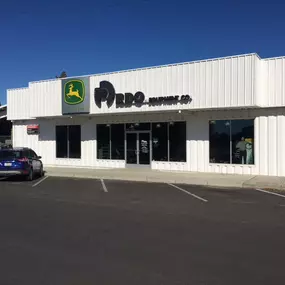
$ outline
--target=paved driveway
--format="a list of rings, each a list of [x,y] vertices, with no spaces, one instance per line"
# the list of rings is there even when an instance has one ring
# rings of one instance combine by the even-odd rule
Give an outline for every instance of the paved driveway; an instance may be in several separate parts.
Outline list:
[[[0,182],[0,284],[37,284],[68,285],[105,284],[168,285],[183,284],[200,285],[281,284],[285,284],[285,245],[285,197],[254,190],[208,188],[178,185],[58,178],[49,177],[44,180],[25,182],[14,180]]]

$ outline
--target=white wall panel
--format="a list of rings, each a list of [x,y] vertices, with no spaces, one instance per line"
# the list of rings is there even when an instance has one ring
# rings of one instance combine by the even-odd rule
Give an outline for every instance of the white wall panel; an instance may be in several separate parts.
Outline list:
[[[266,83],[265,96],[265,106],[285,106],[285,60],[284,56],[279,58],[274,58],[263,60],[264,70],[263,79]]]
[[[188,171],[188,167],[187,163],[177,162],[162,162],[152,161],[151,164],[151,168],[155,170],[168,171]]]
[[[130,92],[134,94],[138,91],[142,91],[145,95],[147,100],[151,97],[178,95],[188,94],[192,96],[193,100],[191,104],[179,104],[155,106],[149,106],[146,104],[140,107],[135,106],[122,108],[116,108],[115,104],[109,108],[103,103],[101,109],[95,105],[93,96],[91,96],[91,113],[96,114],[134,112],[141,112],[167,110],[189,109],[214,108],[256,106],[256,97],[254,93],[254,84],[255,76],[253,70],[256,60],[259,60],[256,55],[248,55],[221,59],[188,63],[176,65],[115,73],[98,75],[91,76],[91,90],[99,86],[100,81],[106,80],[111,82],[114,86],[117,93],[123,93]]]
[[[257,118],[257,123],[258,127],[257,132],[258,135],[257,138],[259,142],[259,151],[256,152],[256,156],[258,157],[257,166],[259,169],[258,173],[264,175],[285,176],[285,169],[284,165],[285,157],[284,145],[285,141],[285,121],[284,110],[277,110],[274,115],[267,116],[263,115]]]
[[[7,119],[10,120],[16,120],[29,119],[30,117],[30,93],[28,88],[22,88],[20,89],[13,89],[7,90],[7,107],[8,105],[7,112]]]
[[[263,60],[255,60],[254,68],[255,72],[254,71],[255,76],[255,80],[253,83],[252,88],[254,89],[254,93],[256,97],[256,102],[258,106],[265,107],[268,103],[268,98],[266,90],[267,90],[267,76],[266,78],[267,69],[266,71],[267,63]],[[250,90],[246,91],[249,92],[249,91]]]
[[[268,174],[271,175],[277,174],[277,160],[278,162],[277,155],[277,121],[278,117],[276,116],[269,116],[268,118],[267,116],[268,126],[268,148],[267,152],[268,160]]]
[[[61,89],[61,80],[49,80],[51,81],[33,82],[29,84],[30,96],[30,106],[31,111],[30,113],[31,117],[61,116],[62,112]]]

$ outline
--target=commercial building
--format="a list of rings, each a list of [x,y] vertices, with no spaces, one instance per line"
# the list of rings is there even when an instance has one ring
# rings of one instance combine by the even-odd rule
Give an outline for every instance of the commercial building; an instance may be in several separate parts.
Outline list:
[[[46,166],[123,168],[130,167],[145,167],[162,170],[228,173],[285,176],[285,57],[262,59],[256,53],[250,54],[162,66],[78,77],[30,82],[27,88],[13,89],[7,91],[8,119],[13,121],[13,145],[30,147],[43,157],[43,161]]]

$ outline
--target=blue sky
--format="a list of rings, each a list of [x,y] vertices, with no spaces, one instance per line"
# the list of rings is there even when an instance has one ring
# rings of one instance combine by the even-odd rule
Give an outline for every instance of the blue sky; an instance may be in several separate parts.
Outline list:
[[[2,104],[6,102],[6,88],[26,87],[29,81],[53,78],[63,70],[67,72],[68,76],[81,75],[187,61],[239,54],[257,52],[262,57],[271,57],[285,55],[285,40],[284,33],[285,21],[284,12],[285,4],[272,1],[265,3],[245,1],[222,1],[202,0],[198,1],[140,0],[87,0],[34,1],[10,0],[1,2],[0,33],[1,37],[0,54],[0,100]]]

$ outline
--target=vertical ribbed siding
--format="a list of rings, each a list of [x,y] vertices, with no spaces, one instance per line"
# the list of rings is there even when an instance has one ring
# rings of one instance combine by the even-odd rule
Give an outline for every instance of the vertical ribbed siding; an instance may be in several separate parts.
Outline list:
[[[7,116],[8,120],[20,120],[29,119],[30,117],[30,93],[28,88],[22,88],[20,89],[12,89],[7,91],[7,107],[8,105],[7,112]]]
[[[31,102],[31,117],[55,116],[58,116],[62,114],[61,105],[62,105],[61,98],[61,80],[50,80],[52,81],[35,82],[30,84],[29,86]]]
[[[280,57],[282,58],[274,58],[267,60],[263,60],[264,70],[263,80],[266,82],[265,101],[266,106],[284,106],[285,104],[285,88],[284,84],[285,76],[284,72],[285,66],[285,61],[284,57]]]
[[[257,102],[253,87],[255,83],[255,62],[260,60],[254,55],[247,55],[243,56],[233,57],[197,62],[196,62],[123,72],[91,76],[90,79],[90,102],[91,114],[105,113],[142,112],[187,109],[222,108],[254,106]],[[51,81],[33,82],[29,84],[29,89],[16,89],[8,91],[9,113],[10,118],[16,119],[25,119],[29,117],[60,116],[62,104],[61,99],[61,80],[49,80]],[[109,80],[114,86],[117,93],[121,93],[143,91],[147,101],[149,97],[171,96],[188,94],[192,96],[193,100],[190,104],[177,104],[150,106],[146,104],[140,107],[134,106],[127,108],[116,108],[115,104],[109,108],[104,103],[100,109],[95,104],[93,94],[94,90],[102,80]],[[270,104],[281,103],[284,99],[278,95],[284,91],[284,85],[282,82],[284,75],[282,72],[284,64],[283,60],[276,65],[269,61],[269,77],[270,81],[268,85],[270,96]],[[281,72],[279,74],[276,69]],[[278,74],[277,78],[274,74]]]
[[[257,97],[253,95],[255,80],[254,66],[256,61],[260,60],[254,55],[236,57],[198,62],[139,70],[130,71],[119,73],[91,76],[91,90],[99,86],[100,81],[106,80],[111,81],[115,88],[117,93],[121,93],[143,91],[147,101],[149,97],[153,97],[190,94],[193,99],[193,103],[184,105],[179,103],[171,105],[155,106],[144,105],[139,108],[135,106],[128,108],[116,108],[115,104],[109,108],[103,104],[101,109],[94,104],[93,96],[91,96],[91,113],[111,113],[157,111],[166,110],[189,109],[237,107],[255,106]]]
[[[258,124],[259,153],[257,153],[259,156],[259,174],[266,175],[272,175],[285,176],[285,166],[284,168],[285,154],[284,146],[285,140],[285,116],[280,114],[280,110],[277,114],[273,114],[268,116],[261,116],[257,118]]]

